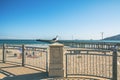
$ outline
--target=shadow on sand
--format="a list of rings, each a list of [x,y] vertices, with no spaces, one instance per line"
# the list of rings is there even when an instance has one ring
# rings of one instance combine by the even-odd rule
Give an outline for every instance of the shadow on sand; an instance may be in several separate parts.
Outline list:
[[[29,67],[23,67],[19,65],[13,65],[13,64],[9,64],[9,63],[7,63],[5,64],[5,63],[0,64],[1,66],[0,66],[0,73],[6,76],[6,77],[3,78],[1,79],[0,80],[41,80],[41,79],[45,79],[48,78],[48,72],[43,72],[44,71],[37,70],[33,68],[29,68]],[[18,72],[25,69],[25,71],[27,71],[26,69],[28,69],[29,70],[30,69],[32,71],[35,70],[35,71],[39,71],[37,73],[29,73],[29,72],[27,74],[20,74],[20,75],[17,75],[15,74],[16,71],[18,71]],[[15,72],[11,72],[12,70],[15,70]],[[11,71],[9,71],[11,69]],[[24,69],[23,68],[24,68]],[[7,71],[8,70],[8,71]]]
[[[28,74],[15,76],[11,76],[3,78],[2,80],[39,80],[44,79],[48,77],[48,73],[46,72],[42,72],[40,73]]]

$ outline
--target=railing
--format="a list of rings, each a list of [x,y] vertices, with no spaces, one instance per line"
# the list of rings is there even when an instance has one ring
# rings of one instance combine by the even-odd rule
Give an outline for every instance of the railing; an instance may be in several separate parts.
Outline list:
[[[47,69],[48,59],[47,57],[49,56],[47,56],[48,54],[47,48],[31,47],[25,47],[25,56],[26,54],[25,59],[26,63],[24,64],[26,65],[38,68],[45,70]]]
[[[118,78],[118,80],[119,80],[120,79],[120,75],[119,71],[120,69],[120,65],[117,64],[120,64],[120,56],[119,52],[117,55],[117,50],[114,49],[113,51],[109,50],[94,49],[72,48],[67,49],[65,48],[66,52],[65,50],[66,55],[65,56],[66,58],[64,62],[64,64],[66,60],[65,68],[66,76],[66,77],[73,76],[71,77],[78,76],[88,76],[105,78],[115,80],[117,80],[117,76]],[[5,43],[2,47],[2,52],[1,50],[0,56],[2,60],[0,60],[4,63],[8,62],[18,64],[23,66],[27,66],[31,67],[38,68],[44,71],[48,71],[48,50],[47,48],[39,47],[28,46],[22,45],[5,45]],[[49,56],[49,60],[50,58],[52,59],[56,58],[57,59],[56,57],[60,57],[58,56],[56,56],[57,51],[58,53],[63,54],[62,51],[63,51],[61,47],[61,49],[58,49],[58,45],[55,50],[54,46],[55,48],[55,43],[52,47],[52,49],[53,51],[50,50],[50,54],[51,53],[54,53],[55,55],[54,57],[53,54],[52,55],[53,58],[50,57],[52,56]],[[53,63],[57,62],[53,60],[54,61]],[[62,60],[58,60],[56,61],[60,61]],[[54,69],[58,69],[60,68],[56,68]],[[50,65],[55,65],[53,64],[52,64]],[[54,66],[51,67],[54,68]],[[51,68],[50,66],[49,68]]]
[[[0,62],[2,62],[3,57],[2,52],[3,54],[3,48],[1,44],[0,46]]]
[[[21,53],[19,49],[21,48],[22,50],[22,46],[20,45],[8,45],[4,44],[3,47],[3,62],[6,63],[4,62],[9,62],[13,63],[22,64],[22,59],[19,59],[19,57]]]
[[[62,44],[65,44],[66,46],[70,46],[76,48],[80,48],[93,49],[103,49],[101,50],[105,49],[103,50],[109,50],[115,46],[113,45],[117,45],[117,46],[120,50],[120,43],[119,43],[111,42],[113,43],[107,42],[101,42],[103,41],[99,42],[91,42],[93,41],[89,42],[80,42],[78,41],[79,42],[75,41],[71,42],[73,41],[69,42],[69,40],[67,43],[67,41]],[[62,42],[61,41],[61,43],[62,43]]]
[[[116,80],[120,80],[120,52],[118,52],[117,63],[117,73],[118,79]]]
[[[116,77],[117,79],[117,54],[118,53],[107,50],[95,50],[89,49],[85,50],[79,49],[68,49],[66,53],[66,75],[67,77],[72,76],[87,76],[98,77],[110,79],[117,80]],[[119,57],[120,59],[120,56],[118,56]]]
[[[37,47],[28,46],[22,45],[5,45],[4,43],[3,47],[4,48],[0,50],[3,52],[0,52],[0,58],[1,56],[0,60],[4,63],[8,62],[14,64],[12,63],[16,64],[20,64],[19,65],[32,67],[37,69],[37,68],[42,70],[47,71],[48,65],[48,60],[47,56],[48,58],[48,53],[47,48]]]

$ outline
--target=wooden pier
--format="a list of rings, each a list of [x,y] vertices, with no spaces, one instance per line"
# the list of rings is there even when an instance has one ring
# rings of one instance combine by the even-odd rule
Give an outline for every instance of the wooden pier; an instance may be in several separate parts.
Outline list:
[[[95,49],[101,49],[110,50],[116,45],[119,50],[120,48],[120,42],[110,42],[99,40],[93,41],[95,40],[91,41],[93,40],[89,41],[85,41],[75,40],[61,40],[57,42],[64,44],[66,46],[68,46],[76,48],[82,48]]]

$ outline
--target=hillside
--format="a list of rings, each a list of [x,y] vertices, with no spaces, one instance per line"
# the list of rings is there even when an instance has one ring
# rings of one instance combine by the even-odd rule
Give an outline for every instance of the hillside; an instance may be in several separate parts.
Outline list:
[[[120,40],[120,34],[118,35],[117,35],[110,37],[104,38],[104,40]]]

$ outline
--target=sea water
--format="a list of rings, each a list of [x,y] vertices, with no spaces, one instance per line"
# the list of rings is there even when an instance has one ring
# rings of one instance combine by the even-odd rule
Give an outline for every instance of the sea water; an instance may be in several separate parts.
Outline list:
[[[0,39],[0,45],[7,44],[18,45],[22,45],[23,44],[27,46],[31,46],[40,47],[47,47],[49,44],[50,43],[44,42],[33,40],[18,40],[12,39],[14,40],[10,39]],[[117,40],[64,40],[62,41],[66,41],[70,42],[68,41],[77,42],[82,42],[86,43],[89,42],[93,43],[96,42],[100,42],[113,43],[120,43],[120,40],[116,41]]]
[[[40,46],[45,47],[46,47],[50,44],[49,43],[41,42],[42,41],[30,40],[15,40],[9,39],[11,40],[6,39],[2,39],[1,41],[0,39],[0,45],[6,44],[15,45],[20,45],[24,44],[24,45],[29,46],[42,47]]]

